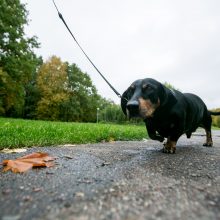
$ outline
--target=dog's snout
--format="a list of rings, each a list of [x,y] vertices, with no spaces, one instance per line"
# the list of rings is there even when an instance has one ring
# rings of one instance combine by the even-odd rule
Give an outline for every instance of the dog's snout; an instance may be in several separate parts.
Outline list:
[[[134,100],[130,101],[127,103],[127,110],[129,111],[129,115],[132,117],[136,117],[139,116],[139,102]]]
[[[139,108],[139,104],[138,101],[132,100],[134,101],[130,101],[127,103],[127,107],[130,111],[130,109],[136,109],[137,108],[138,109]]]

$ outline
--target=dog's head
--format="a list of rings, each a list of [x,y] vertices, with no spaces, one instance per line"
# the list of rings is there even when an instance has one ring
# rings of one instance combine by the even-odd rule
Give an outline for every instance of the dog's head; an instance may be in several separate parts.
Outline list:
[[[140,117],[144,119],[151,117],[153,117],[154,112],[159,108],[166,98],[167,93],[166,95],[165,87],[159,82],[153,79],[148,78],[144,79],[137,80],[131,84],[131,85],[123,94],[121,100],[121,106],[124,113],[126,115],[130,118],[136,117]]]

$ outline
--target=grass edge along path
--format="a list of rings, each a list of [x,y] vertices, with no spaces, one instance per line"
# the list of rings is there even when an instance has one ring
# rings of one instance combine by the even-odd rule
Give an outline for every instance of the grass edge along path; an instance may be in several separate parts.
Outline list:
[[[36,146],[49,146],[67,144],[74,144],[97,143],[103,141],[113,141],[142,140],[143,138],[147,138],[147,134],[146,129],[144,125],[128,125],[106,124],[87,123],[59,122],[27,120],[20,119],[4,118],[0,118],[0,150],[6,148],[18,148]]]

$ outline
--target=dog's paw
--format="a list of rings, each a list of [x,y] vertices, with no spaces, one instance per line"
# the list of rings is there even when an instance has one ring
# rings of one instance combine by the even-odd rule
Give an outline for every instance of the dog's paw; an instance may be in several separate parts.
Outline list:
[[[174,154],[176,150],[176,142],[174,141],[172,141],[168,138],[166,142],[163,143],[164,147],[163,145],[163,152],[166,153]]]
[[[211,142],[207,143],[204,143],[203,146],[208,147],[213,147],[213,143]]]
[[[165,146],[164,146],[162,150],[163,153],[167,153],[174,154],[176,150],[176,148],[169,148]]]

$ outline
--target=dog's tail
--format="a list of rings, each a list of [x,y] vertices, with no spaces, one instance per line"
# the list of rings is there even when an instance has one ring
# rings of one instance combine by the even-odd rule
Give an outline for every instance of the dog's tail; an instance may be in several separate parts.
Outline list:
[[[220,112],[215,112],[209,111],[211,115],[218,116],[216,115],[220,115]]]

